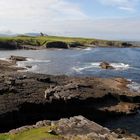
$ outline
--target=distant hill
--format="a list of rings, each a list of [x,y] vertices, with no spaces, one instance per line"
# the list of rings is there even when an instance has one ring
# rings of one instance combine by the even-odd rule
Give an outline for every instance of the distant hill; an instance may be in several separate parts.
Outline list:
[[[40,33],[26,33],[23,35],[32,36],[40,36],[42,34]],[[48,36],[48,35],[44,33],[43,32],[44,36]]]
[[[8,37],[17,36],[17,34],[6,34],[2,33],[1,32],[0,37]]]

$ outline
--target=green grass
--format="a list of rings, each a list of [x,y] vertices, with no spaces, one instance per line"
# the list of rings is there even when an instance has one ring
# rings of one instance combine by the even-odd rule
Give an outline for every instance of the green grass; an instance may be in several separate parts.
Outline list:
[[[48,42],[58,41],[62,41],[67,43],[71,43],[75,42],[79,43],[83,45],[90,44],[96,44],[94,45],[98,44],[96,45],[106,46],[111,44],[116,45],[121,45],[119,44],[123,42],[119,41],[116,41],[102,40],[87,38],[79,38],[65,37],[49,36],[39,36],[35,37],[29,36],[18,36],[14,37],[0,37],[0,41],[15,41],[20,44],[29,45],[36,46],[40,46],[44,45]]]
[[[54,140],[58,140],[62,138],[61,136],[53,135],[48,133],[48,130],[50,130],[50,127],[44,127],[40,128],[35,128],[27,131],[21,132],[18,134],[0,134],[0,140],[47,140],[45,139]]]

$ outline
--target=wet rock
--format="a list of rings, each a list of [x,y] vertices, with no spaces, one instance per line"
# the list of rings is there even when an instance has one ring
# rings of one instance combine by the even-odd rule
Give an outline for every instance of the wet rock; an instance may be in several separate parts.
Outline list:
[[[30,65],[26,65],[26,68],[30,68],[29,69],[33,67]]]
[[[126,84],[132,83],[131,82],[124,78],[120,78],[122,77],[118,78],[115,78],[115,82],[116,81],[120,83],[125,85]]]
[[[50,77],[43,77],[45,78],[41,77],[36,79],[38,80],[37,81],[43,82],[46,83],[53,83],[53,82]]]
[[[104,69],[114,69],[113,65],[112,67],[108,62],[102,62],[100,65],[101,68]]]
[[[10,58],[9,59],[13,61],[26,61],[27,58],[26,57],[18,56],[10,56]]]

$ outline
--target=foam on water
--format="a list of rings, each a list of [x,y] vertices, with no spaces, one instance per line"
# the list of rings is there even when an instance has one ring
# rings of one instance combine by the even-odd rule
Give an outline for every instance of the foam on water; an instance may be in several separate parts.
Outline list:
[[[38,69],[38,65],[34,65],[30,68],[27,68],[26,72],[27,71],[37,71]]]
[[[132,91],[136,92],[140,92],[140,83],[134,82],[132,82],[126,86]]]
[[[91,49],[93,48],[89,47],[82,50],[88,51],[93,50]]]
[[[51,61],[49,60],[42,60],[30,58],[27,58],[26,61],[19,61],[16,63],[16,67],[20,67],[24,68],[24,70],[20,70],[20,72],[34,72],[39,73],[39,68],[37,63],[48,63]]]
[[[130,65],[129,64],[119,63],[111,63],[111,67],[112,66],[117,70],[125,70],[130,68]]]
[[[85,64],[85,66],[81,67],[78,66],[71,68],[77,72],[79,72],[79,73],[85,70],[89,70],[95,68],[101,69],[100,68],[100,66],[101,62],[95,62],[91,63]],[[111,63],[109,64],[115,68],[115,70],[126,70],[130,68],[130,65],[129,64],[119,63]]]
[[[0,59],[1,60],[6,61],[10,61],[8,62],[12,61],[5,57],[1,58]]]
[[[29,62],[34,62],[43,63],[47,62],[46,63],[50,62],[50,60],[41,60],[30,58],[25,59]]]

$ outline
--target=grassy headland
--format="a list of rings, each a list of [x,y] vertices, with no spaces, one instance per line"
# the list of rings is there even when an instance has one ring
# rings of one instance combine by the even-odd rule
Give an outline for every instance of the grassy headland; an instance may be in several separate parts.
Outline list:
[[[68,47],[100,47],[134,47],[133,45],[127,42],[119,41],[101,40],[97,39],[85,38],[78,38],[66,37],[48,36],[35,36],[37,37],[30,36],[20,35],[22,36],[10,37],[0,37],[0,48],[3,47],[3,49],[7,46],[11,44],[16,48],[16,47],[20,47],[19,48],[24,45],[24,47],[26,47],[28,48],[29,46],[33,48],[34,47],[38,46],[38,48],[45,47],[46,47],[48,43],[59,42],[59,43],[61,42],[65,43]],[[10,47],[11,46],[7,47],[10,48]],[[59,44],[58,46],[60,46]],[[8,45],[7,44],[8,42]]]

